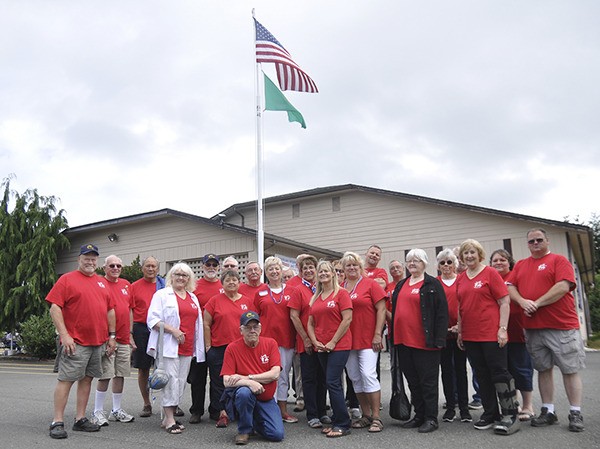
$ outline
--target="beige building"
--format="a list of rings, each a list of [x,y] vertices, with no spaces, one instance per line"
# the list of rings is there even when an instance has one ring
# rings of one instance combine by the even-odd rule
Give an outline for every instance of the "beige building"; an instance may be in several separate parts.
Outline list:
[[[320,258],[338,258],[344,251],[351,250],[363,255],[372,243],[383,248],[382,267],[386,268],[392,259],[404,260],[405,255],[411,248],[423,248],[430,258],[429,273],[435,274],[435,255],[443,248],[456,246],[469,237],[481,242],[488,254],[499,248],[507,249],[517,260],[529,256],[525,232],[534,227],[543,227],[548,233],[552,251],[566,256],[574,265],[578,282],[576,297],[584,337],[589,331],[589,316],[585,290],[594,281],[593,234],[589,227],[385,190],[349,184],[309,190],[267,198],[264,209],[265,255],[278,255],[290,260],[298,254],[308,252]],[[60,255],[57,269],[60,274],[73,269],[79,246],[91,242],[98,244],[103,256],[115,253],[127,264],[137,257],[156,256],[161,262],[161,273],[165,273],[173,263],[183,260],[191,264],[196,272],[200,273],[200,259],[204,254],[214,253],[220,256],[234,255],[243,265],[257,258],[256,235],[256,201],[233,205],[209,219],[168,209],[109,220],[67,229],[65,234],[71,242],[71,250]]]

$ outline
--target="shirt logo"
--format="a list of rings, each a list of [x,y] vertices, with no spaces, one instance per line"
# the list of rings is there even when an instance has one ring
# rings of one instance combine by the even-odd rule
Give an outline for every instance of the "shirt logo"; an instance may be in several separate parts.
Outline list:
[[[248,310],[248,308],[246,304],[242,304],[241,306],[241,310]]]
[[[354,293],[350,295],[350,298],[353,300],[357,299],[358,295],[355,293]]]
[[[481,281],[476,281],[474,284],[474,288],[477,289],[479,289],[483,287],[483,282]]]
[[[538,266],[538,271],[542,271],[546,269],[547,267],[548,266],[544,263],[543,263]]]
[[[284,295],[283,299],[287,302],[290,300],[290,295]]]
[[[222,293],[220,294],[224,293],[224,289],[222,288],[220,288],[219,291],[219,293]]]
[[[104,282],[99,281],[97,282],[99,287],[102,288],[106,288],[104,284],[102,283]]]
[[[336,304],[335,306],[335,301],[329,301],[327,304],[327,308],[335,308]]]
[[[411,290],[411,294],[413,295],[417,295],[420,294],[420,290],[418,288],[414,288]]]
[[[198,308],[195,303],[191,302],[193,303],[190,304],[193,309],[197,309]]]
[[[266,354],[264,354],[260,356],[260,360],[262,364],[268,364],[269,362],[269,356]]]
[[[121,291],[124,296],[128,296],[128,292],[127,288],[123,288],[125,289],[121,289]]]

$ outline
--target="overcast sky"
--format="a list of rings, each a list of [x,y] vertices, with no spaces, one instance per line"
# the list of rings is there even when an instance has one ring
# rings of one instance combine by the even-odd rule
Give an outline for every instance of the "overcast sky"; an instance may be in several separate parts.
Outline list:
[[[14,172],[13,189],[37,188],[41,194],[58,196],[71,226],[164,208],[210,217],[233,204],[255,199],[255,82],[253,6],[258,20],[280,41],[317,84],[319,94],[284,93],[305,118],[307,130],[287,121],[286,113],[266,111],[264,115],[265,197],[346,182],[559,220],[569,216],[586,220],[599,209],[598,186],[600,179],[600,1],[483,1],[391,1],[307,0],[300,2],[268,1],[132,1],[0,0],[0,179]],[[276,82],[273,66],[263,65],[263,70]]]

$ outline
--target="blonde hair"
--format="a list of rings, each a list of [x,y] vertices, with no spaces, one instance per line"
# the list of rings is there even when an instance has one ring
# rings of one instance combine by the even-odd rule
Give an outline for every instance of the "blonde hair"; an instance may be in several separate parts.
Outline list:
[[[349,251],[346,251],[340,261],[343,269],[345,269],[345,266],[350,263],[355,263],[359,265],[361,275],[364,275],[364,264],[363,260],[357,253]]]
[[[464,251],[472,248],[476,250],[478,254],[479,258],[479,262],[483,262],[486,256],[483,247],[477,240],[471,239],[467,239],[460,245],[459,250],[459,258],[464,264],[464,259],[463,255]]]
[[[318,262],[316,269],[317,273],[317,278],[316,289],[310,301],[309,305],[312,306],[315,301],[316,301],[317,297],[321,295],[323,291],[323,285],[318,278],[318,274],[322,267],[327,267],[332,274],[333,291],[334,297],[339,292],[340,288],[335,270],[332,263],[326,260],[322,260]]]

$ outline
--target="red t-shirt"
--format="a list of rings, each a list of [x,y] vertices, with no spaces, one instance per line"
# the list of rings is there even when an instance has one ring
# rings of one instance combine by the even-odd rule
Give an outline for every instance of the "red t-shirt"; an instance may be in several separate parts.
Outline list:
[[[557,254],[550,253],[536,260],[532,257],[517,262],[509,278],[508,282],[516,287],[522,297],[535,301],[557,283],[564,280],[570,282],[572,291],[576,286],[573,267],[565,257]],[[541,307],[531,317],[523,316],[523,325],[525,329],[553,329],[562,330],[579,329],[580,325],[573,295],[569,292],[557,301],[547,306]]]
[[[131,303],[131,307],[133,311],[133,321],[137,323],[142,323],[146,324],[148,309],[153,296],[156,293],[157,283],[149,282],[143,278],[142,278],[132,283],[129,291]]]
[[[409,286],[409,280],[407,280],[398,293],[394,318],[394,345],[400,344],[417,349],[430,350],[437,350],[434,348],[429,348],[426,346],[425,337],[420,306],[420,290],[423,285],[424,280]]]
[[[106,278],[106,283],[112,296],[115,305],[116,327],[116,341],[121,344],[130,344],[130,338],[131,326],[130,321],[130,302],[131,304],[129,292],[130,283],[126,279],[118,278],[116,282],[112,282]]]
[[[312,289],[301,283],[292,293],[289,303],[287,304],[288,308],[294,309],[299,311],[300,318],[303,327],[306,332],[310,308],[310,301],[313,295]],[[296,349],[299,354],[305,352],[304,343],[300,335],[296,333],[297,337],[296,342]]]
[[[108,311],[114,308],[114,301],[107,286],[108,281],[97,275],[87,276],[78,270],[62,275],[47,295],[46,301],[61,307],[66,329],[69,334],[77,344],[84,346],[99,346],[108,340]]]
[[[386,299],[387,295],[383,288],[376,282],[372,279],[362,277],[350,293],[353,307],[353,319],[351,323],[350,330],[352,334],[352,350],[358,350],[371,348],[376,325],[376,313],[375,304],[382,300]]]
[[[251,299],[243,295],[237,301],[233,301],[222,293],[211,298],[206,305],[204,310],[210,314],[212,318],[212,322],[210,330],[211,340],[211,344],[216,347],[226,345],[240,338],[240,317],[242,313],[253,309],[254,305]]]
[[[498,272],[493,268],[486,266],[478,275],[470,280],[466,271],[459,275],[456,283],[461,321],[461,331],[463,341],[494,342],[498,339],[497,335],[499,327],[500,309],[497,301],[508,294],[507,287]]]
[[[184,300],[175,293],[178,302],[180,323],[180,329],[185,335],[184,343],[179,346],[178,355],[183,356],[192,356],[194,353],[194,348],[196,324],[199,312],[198,308],[191,298],[190,294],[186,292],[186,297]]]
[[[278,293],[273,292],[268,286],[256,293],[254,300],[255,310],[261,317],[262,330],[261,335],[272,338],[276,341],[280,347],[287,348],[294,348],[296,334],[294,326],[290,318],[288,306],[289,302],[294,291],[293,287],[284,286],[283,290]]]
[[[329,343],[337,331],[339,326],[342,321],[342,311],[354,308],[348,292],[341,287],[337,295],[331,294],[327,298],[317,297],[315,301],[310,308],[309,314],[313,317],[314,327],[316,339],[324,344]],[[335,346],[334,351],[348,350],[352,349],[352,333],[349,328]]]
[[[382,268],[376,267],[374,268],[366,267],[365,270],[367,277],[373,279],[378,278],[384,280],[387,285],[388,282],[388,275],[386,270]]]
[[[507,328],[508,340],[511,343],[525,343],[525,336],[523,326],[523,322],[524,312],[522,308],[515,302],[511,300],[510,303],[510,312],[508,326]],[[509,272],[501,276],[505,283],[507,282],[511,274],[510,270]]]
[[[302,279],[299,275],[295,275],[286,282],[286,285],[289,287],[297,288],[298,286],[302,284]]]
[[[260,374],[270,370],[275,366],[281,366],[280,356],[278,346],[276,341],[268,337],[263,337],[261,334],[258,345],[254,348],[249,347],[241,338],[229,344],[225,351],[223,363],[221,372],[221,376],[236,374],[246,376],[252,374]],[[267,401],[273,398],[277,387],[277,380],[263,385],[265,391],[256,397],[261,401]]]
[[[455,278],[450,286],[445,283],[441,276],[438,276],[438,279],[443,287],[446,296],[448,307],[448,317],[449,315],[448,328],[456,325],[458,320],[458,301],[456,287],[456,282],[457,278]],[[447,338],[452,339],[455,334],[449,334]]]
[[[254,298],[257,292],[262,289],[266,287],[267,284],[263,283],[262,283],[255,287],[256,286],[251,286],[245,283],[241,283],[239,286],[238,292],[241,294],[246,296],[250,298]]]
[[[217,279],[215,282],[210,282],[204,278],[200,278],[197,282],[194,292],[199,302],[201,308],[203,311],[207,303],[212,297],[224,292],[221,281]]]

